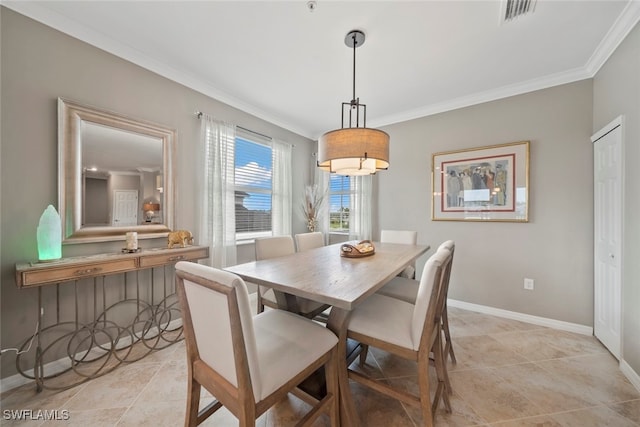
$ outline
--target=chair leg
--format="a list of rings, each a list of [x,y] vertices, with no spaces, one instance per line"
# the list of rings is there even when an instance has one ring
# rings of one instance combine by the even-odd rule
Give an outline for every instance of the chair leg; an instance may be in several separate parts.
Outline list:
[[[434,400],[432,406],[432,411],[435,415],[439,404],[441,397],[445,405],[445,409],[449,414],[451,411],[451,407],[449,397],[452,393],[452,389],[448,375],[446,364],[445,355],[443,351],[442,340],[442,332],[438,326],[438,332],[432,349],[437,377],[437,385]]]
[[[239,427],[255,427],[255,417],[251,418],[252,417],[247,417],[246,414],[241,414],[239,418]]]
[[[337,347],[332,350],[330,359],[325,365],[325,377],[327,392],[327,394],[333,394],[333,402],[331,405],[329,416],[332,427],[336,427],[340,426],[340,408],[339,401],[340,403],[338,377],[338,356]]]
[[[366,362],[368,351],[369,346],[364,344],[360,344],[361,348],[361,351],[359,355],[359,363],[360,365],[364,365]]]
[[[423,426],[428,427],[433,427],[435,414],[432,410],[432,406],[430,400],[429,361],[427,356],[426,361],[420,359],[418,362],[418,382],[420,397],[420,405],[423,421]]]
[[[194,427],[198,425],[197,421],[200,401],[201,385],[191,377],[188,382],[188,391],[186,412],[185,423],[185,427]]]
[[[442,324],[445,336],[445,346],[444,353],[445,357],[450,356],[453,364],[457,363],[452,344],[451,336],[449,328],[448,316],[447,312],[447,308],[446,303],[442,315]]]

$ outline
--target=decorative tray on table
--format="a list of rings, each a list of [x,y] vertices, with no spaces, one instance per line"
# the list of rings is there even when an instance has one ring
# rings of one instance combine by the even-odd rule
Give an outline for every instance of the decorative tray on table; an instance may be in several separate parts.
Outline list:
[[[340,253],[341,257],[354,258],[359,258],[373,255],[375,252],[375,247],[370,240],[363,240],[354,245],[346,243],[341,246]]]

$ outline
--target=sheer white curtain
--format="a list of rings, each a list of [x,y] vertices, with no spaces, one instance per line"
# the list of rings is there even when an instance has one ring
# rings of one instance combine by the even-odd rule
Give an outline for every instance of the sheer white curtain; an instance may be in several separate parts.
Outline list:
[[[359,176],[351,177],[350,181],[352,191],[350,207],[350,214],[349,229],[350,239],[364,240],[372,238],[372,198],[373,178],[370,174],[366,176]]]
[[[236,264],[237,255],[236,248],[234,172],[235,126],[215,119],[204,114],[201,117],[201,136],[204,152],[203,178],[204,182],[202,186],[200,218],[200,244],[209,246],[210,254],[208,265],[219,268]]]
[[[288,143],[273,139],[272,144],[273,170],[272,197],[272,229],[273,235],[291,235],[292,231],[292,146]]]
[[[317,187],[319,194],[324,195],[324,201],[320,214],[319,212],[318,227],[316,231],[320,231],[324,234],[326,242],[328,241],[330,226],[330,208],[329,187],[330,173],[315,167],[314,183]]]

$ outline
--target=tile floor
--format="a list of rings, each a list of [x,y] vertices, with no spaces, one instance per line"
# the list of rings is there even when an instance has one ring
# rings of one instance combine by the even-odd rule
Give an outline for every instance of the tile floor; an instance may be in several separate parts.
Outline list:
[[[640,426],[640,394],[621,373],[614,358],[593,338],[458,309],[450,308],[450,320],[458,364],[449,366],[453,390],[452,403],[453,411],[449,415],[440,409],[437,415],[436,426],[565,426],[569,427]],[[26,385],[3,394],[0,401],[3,411],[12,409],[69,410],[69,419],[65,421],[11,421],[0,419],[2,425],[49,426],[183,426],[186,395],[186,362],[184,342],[180,342],[134,363],[119,368],[107,375],[62,392],[44,391],[36,395],[33,385]],[[422,421],[418,410],[352,383],[352,391],[363,427],[420,426]],[[365,366],[359,367],[382,380],[416,390],[415,364],[372,349]],[[307,409],[307,405],[290,395],[258,419],[257,425],[263,427],[293,425]],[[204,426],[238,426],[237,420],[224,408],[205,422]],[[328,427],[328,420],[322,417],[317,424]],[[203,402],[212,400],[210,395],[204,395]]]

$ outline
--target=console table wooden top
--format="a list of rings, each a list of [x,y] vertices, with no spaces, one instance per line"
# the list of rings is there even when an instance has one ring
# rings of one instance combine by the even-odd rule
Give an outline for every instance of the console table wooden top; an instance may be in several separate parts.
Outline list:
[[[36,262],[16,264],[16,283],[19,289],[77,280],[86,278],[126,272],[156,267],[184,260],[188,261],[206,258],[209,256],[209,248],[204,246],[188,246],[186,247],[145,249],[135,253],[122,253],[118,252],[84,256],[63,258],[59,260],[48,262]]]

